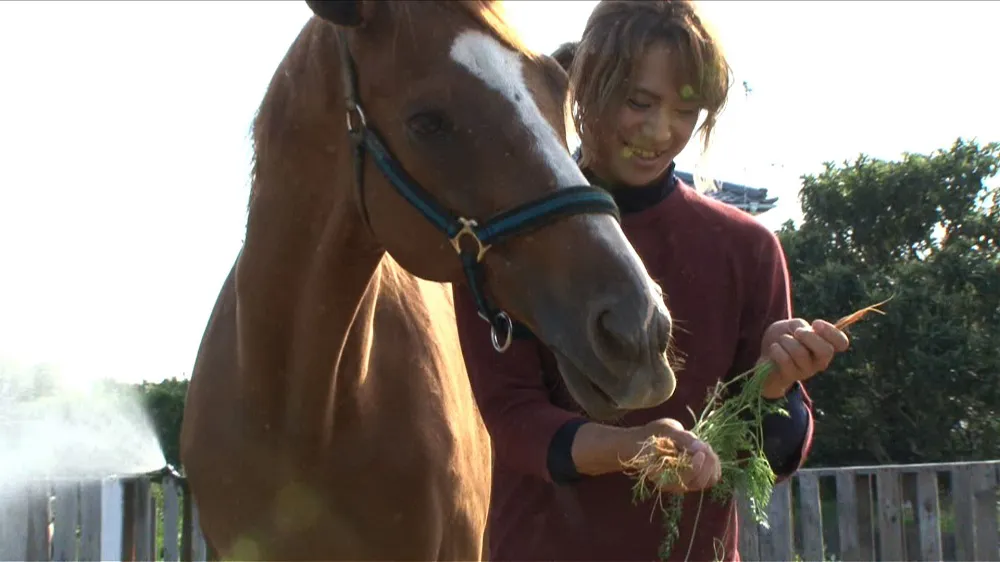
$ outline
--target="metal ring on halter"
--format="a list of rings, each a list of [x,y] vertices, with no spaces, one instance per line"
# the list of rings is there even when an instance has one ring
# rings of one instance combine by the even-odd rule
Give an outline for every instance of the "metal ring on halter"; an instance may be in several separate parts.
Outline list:
[[[506,325],[506,336],[502,346],[500,343],[497,336],[496,325],[491,321],[491,338],[493,346],[497,352],[502,353],[506,351],[511,345],[513,337],[513,326],[510,317],[505,312],[501,311],[497,314],[497,318],[503,320]]]
[[[365,129],[367,125],[365,115],[360,105],[351,103],[346,113],[346,119],[347,129],[349,133],[357,133]],[[355,122],[352,118],[352,114],[356,114],[360,123],[360,127],[355,126]]]

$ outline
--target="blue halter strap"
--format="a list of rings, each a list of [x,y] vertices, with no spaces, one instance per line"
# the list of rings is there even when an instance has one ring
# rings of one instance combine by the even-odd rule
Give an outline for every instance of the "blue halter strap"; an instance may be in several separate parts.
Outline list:
[[[480,221],[459,215],[446,208],[406,172],[367,120],[356,93],[356,72],[344,35],[338,32],[347,110],[347,128],[354,147],[355,187],[364,219],[368,220],[363,194],[363,168],[365,155],[370,155],[377,167],[396,191],[426,219],[447,237],[460,259],[468,285],[474,297],[480,316],[491,324],[491,340],[496,351],[503,353],[510,345],[515,335],[515,324],[505,312],[492,304],[485,291],[486,275],[483,260],[489,249],[514,236],[520,236],[572,215],[603,213],[620,219],[617,206],[611,195],[604,190],[590,185],[583,185],[559,189]]]

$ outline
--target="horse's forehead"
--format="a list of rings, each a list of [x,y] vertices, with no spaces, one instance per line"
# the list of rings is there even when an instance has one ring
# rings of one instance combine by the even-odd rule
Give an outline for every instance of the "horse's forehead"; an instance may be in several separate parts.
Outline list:
[[[527,84],[520,54],[509,48],[493,37],[476,30],[465,30],[455,38],[450,49],[450,56],[455,62],[481,81],[490,89],[500,94],[511,106],[520,122],[532,135],[536,149],[544,159],[549,168],[555,172],[559,185],[581,184],[585,179],[569,158],[550,122],[543,115]]]
[[[516,104],[520,96],[529,95],[524,79],[522,65],[519,55],[489,35],[473,30],[466,30],[455,37],[450,52],[452,59],[491,88],[497,91]]]

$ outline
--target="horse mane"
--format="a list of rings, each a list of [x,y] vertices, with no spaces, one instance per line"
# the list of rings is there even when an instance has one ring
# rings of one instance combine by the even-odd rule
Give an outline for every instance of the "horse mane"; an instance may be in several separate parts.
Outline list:
[[[247,211],[251,209],[259,194],[262,174],[261,165],[266,159],[272,140],[287,137],[299,128],[293,117],[292,105],[316,108],[315,113],[310,110],[309,115],[319,115],[329,95],[327,88],[331,76],[340,76],[325,67],[324,62],[335,60],[331,53],[337,48],[333,32],[334,26],[314,15],[305,25],[277,67],[254,117],[251,134],[253,148],[250,192]],[[520,36],[509,24],[502,0],[433,0],[438,7],[458,12],[470,19],[476,27],[489,34],[509,48],[532,60],[539,55],[526,46]],[[409,23],[412,19],[409,2],[383,2],[380,6],[388,10],[392,20]]]
[[[503,0],[467,0],[453,1],[445,0],[439,3],[449,8],[463,11],[469,16],[484,30],[513,50],[532,60],[537,57],[537,53],[527,47],[518,33],[509,25]]]

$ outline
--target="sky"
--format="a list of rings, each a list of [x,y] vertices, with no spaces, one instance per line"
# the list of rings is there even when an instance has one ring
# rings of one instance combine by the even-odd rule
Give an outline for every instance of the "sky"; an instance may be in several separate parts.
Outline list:
[[[272,73],[311,12],[303,1],[239,2],[0,2],[0,366],[11,370],[42,363],[71,378],[111,378],[132,382],[187,376],[220,287],[243,243],[250,163],[249,126]],[[701,158],[695,143],[677,159],[680,169],[704,171],[711,177],[769,189],[779,205],[759,218],[771,228],[801,216],[797,196],[801,174],[819,172],[824,161],[840,162],[862,153],[893,160],[905,152],[928,152],[948,146],[958,137],[1000,142],[995,22],[1000,21],[1000,2],[805,1],[739,2],[704,0],[703,12],[720,33],[735,74],[735,87],[709,155]],[[595,1],[509,1],[508,12],[530,47],[545,52],[579,36]],[[753,91],[744,96],[744,79]]]

